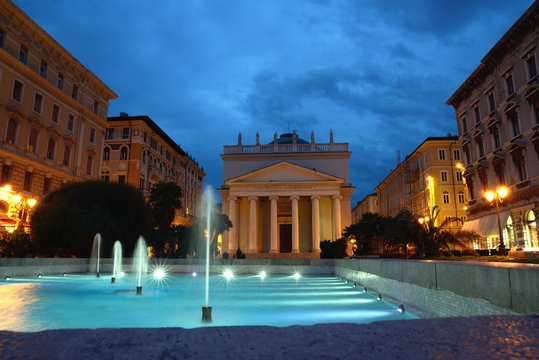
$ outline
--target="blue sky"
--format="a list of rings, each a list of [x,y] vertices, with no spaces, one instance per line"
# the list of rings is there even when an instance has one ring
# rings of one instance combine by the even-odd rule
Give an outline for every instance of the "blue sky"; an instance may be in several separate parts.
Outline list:
[[[204,182],[218,188],[223,182],[222,145],[236,144],[238,131],[242,133],[244,144],[254,143],[257,130],[263,143],[271,142],[275,130],[279,133],[296,130],[300,137],[310,139],[310,132],[314,129],[317,142],[327,142],[332,128],[336,142],[349,142],[352,153],[350,164],[351,181],[356,188],[352,204],[362,199],[396,166],[396,151],[400,151],[402,160],[428,136],[443,136],[457,133],[453,109],[444,102],[479,64],[480,60],[531,4],[532,0],[370,0],[203,0],[106,0],[15,0],[16,4],[120,96],[111,102],[109,115],[116,116],[121,112],[137,115],[148,115],[203,166],[207,174]]]

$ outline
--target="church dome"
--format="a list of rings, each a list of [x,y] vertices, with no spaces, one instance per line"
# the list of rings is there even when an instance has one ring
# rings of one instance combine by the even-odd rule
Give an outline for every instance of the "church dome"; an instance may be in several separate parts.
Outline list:
[[[268,144],[276,144],[274,143],[281,144],[292,144],[294,135],[296,136],[296,143],[299,144],[306,144],[310,143],[301,138],[297,137],[297,134],[291,133],[283,133],[285,134],[281,134],[279,138],[272,141]]]

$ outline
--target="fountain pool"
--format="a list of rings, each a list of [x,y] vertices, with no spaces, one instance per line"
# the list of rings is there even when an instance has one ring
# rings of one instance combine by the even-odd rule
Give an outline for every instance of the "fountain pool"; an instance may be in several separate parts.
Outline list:
[[[183,274],[177,274],[158,281],[145,277],[143,296],[136,295],[133,285],[136,281],[134,276],[119,277],[113,285],[105,275],[98,279],[93,275],[70,275],[63,277],[23,278],[0,282],[0,330],[25,331],[38,331],[48,329],[84,328],[171,327],[195,328],[209,325],[201,323],[200,308],[205,289],[205,277]],[[350,323],[369,323],[374,321],[412,319],[418,318],[410,312],[400,313],[396,307],[384,301],[377,300],[377,294],[366,292],[336,277],[304,276],[298,279],[290,276],[268,274],[267,277],[242,275],[228,280],[224,276],[212,275],[209,280],[212,291],[213,319],[211,326],[262,325],[282,326],[345,322]]]

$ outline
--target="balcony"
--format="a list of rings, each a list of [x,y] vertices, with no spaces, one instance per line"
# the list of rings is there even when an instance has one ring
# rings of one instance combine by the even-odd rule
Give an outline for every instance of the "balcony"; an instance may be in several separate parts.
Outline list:
[[[224,154],[255,154],[278,153],[317,153],[340,152],[348,152],[348,143],[324,143],[320,144],[279,144],[257,145],[234,145],[232,146],[228,145],[224,146]]]

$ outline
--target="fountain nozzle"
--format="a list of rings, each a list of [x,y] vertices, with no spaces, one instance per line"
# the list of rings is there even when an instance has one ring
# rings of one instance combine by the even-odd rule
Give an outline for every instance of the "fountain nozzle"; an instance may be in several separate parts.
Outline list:
[[[142,286],[137,286],[136,289],[136,295],[142,295]]]
[[[111,284],[115,284],[116,280],[117,279],[113,276],[112,278],[111,276]]]
[[[99,278],[100,278],[100,273],[98,272],[96,272],[96,277]]]
[[[202,322],[207,323],[211,323],[212,321],[211,313],[212,307],[202,307]]]

